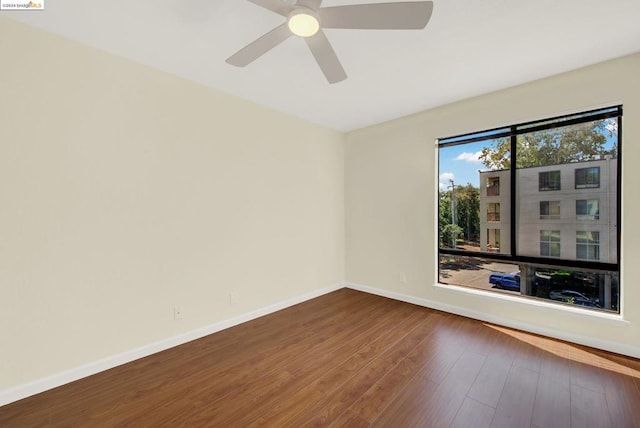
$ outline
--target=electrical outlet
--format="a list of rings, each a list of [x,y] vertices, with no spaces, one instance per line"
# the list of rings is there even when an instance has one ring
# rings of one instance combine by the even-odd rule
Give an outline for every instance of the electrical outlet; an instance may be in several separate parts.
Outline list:
[[[174,320],[176,320],[183,319],[184,313],[184,307],[182,306],[175,306],[174,309]]]

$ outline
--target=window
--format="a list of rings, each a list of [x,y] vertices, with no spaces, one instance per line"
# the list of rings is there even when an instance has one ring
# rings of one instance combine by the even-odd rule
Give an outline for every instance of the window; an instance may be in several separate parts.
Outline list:
[[[596,231],[578,231],[576,234],[576,256],[578,259],[593,260],[600,260],[600,234]]]
[[[488,177],[487,180],[487,196],[499,196],[500,194],[500,181],[499,177]]]
[[[589,200],[576,200],[576,220],[599,220],[599,208],[598,210],[599,201],[596,199]]]
[[[560,257],[560,231],[556,231],[542,230],[540,233],[540,256],[547,257]]]
[[[560,219],[560,201],[541,201],[539,208],[540,215],[540,219]]]
[[[487,206],[487,221],[500,221],[500,204],[498,203],[488,203]]]
[[[552,191],[561,189],[560,176],[560,171],[547,171],[543,172],[539,172],[539,191]]]
[[[513,125],[438,140],[438,183],[439,283],[448,284],[540,299],[558,304],[573,304],[592,310],[619,311],[620,277],[620,205],[622,106],[612,107]],[[561,290],[581,298],[575,300]]]
[[[600,167],[596,167],[580,168],[575,170],[575,189],[590,188],[596,188],[600,187]]]
[[[500,249],[500,229],[487,229],[487,251],[498,252]]]

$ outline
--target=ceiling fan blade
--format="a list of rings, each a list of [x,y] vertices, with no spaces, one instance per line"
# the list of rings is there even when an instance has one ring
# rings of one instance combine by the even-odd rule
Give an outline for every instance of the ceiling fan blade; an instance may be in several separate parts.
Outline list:
[[[288,4],[281,0],[248,0],[250,2],[262,7],[279,14],[286,17],[294,8],[294,5]]]
[[[286,23],[284,23],[254,41],[237,52],[226,60],[226,62],[234,66],[243,67],[254,61],[265,53],[281,43],[292,35]]]
[[[327,7],[318,10],[322,27],[327,28],[358,29],[421,29],[425,27],[431,17],[433,6],[433,1],[420,1],[414,2],[382,3]]]
[[[320,31],[313,36],[306,38],[304,38],[318,64],[329,83],[336,83],[348,78],[337,56],[325,34],[321,29]]]
[[[298,0],[296,5],[305,6],[315,10],[319,8],[321,6],[322,0]]]

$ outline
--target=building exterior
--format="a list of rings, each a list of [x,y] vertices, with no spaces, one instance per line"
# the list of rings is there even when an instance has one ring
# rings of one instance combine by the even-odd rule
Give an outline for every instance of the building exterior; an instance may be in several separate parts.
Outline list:
[[[608,157],[603,159],[537,167],[522,168],[516,170],[517,188],[516,212],[518,239],[518,254],[530,256],[577,260],[589,260],[613,263],[617,262],[617,159]],[[510,250],[510,170],[480,171],[480,210],[481,250],[508,254]]]
[[[505,253],[506,254],[510,252],[510,215],[511,211],[510,198],[510,170],[499,170],[497,171],[480,171],[480,187],[479,191],[480,203],[480,235],[481,251]]]

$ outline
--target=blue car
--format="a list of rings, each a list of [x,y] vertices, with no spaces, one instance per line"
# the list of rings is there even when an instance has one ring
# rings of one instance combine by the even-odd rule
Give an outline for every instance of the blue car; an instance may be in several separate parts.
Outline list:
[[[550,299],[587,307],[591,307],[600,308],[599,299],[594,299],[590,298],[583,294],[576,291],[570,290],[554,290],[549,293]]]
[[[503,289],[513,291],[520,291],[520,272],[515,272],[511,273],[492,273],[489,277],[489,283],[494,284],[494,288]]]

